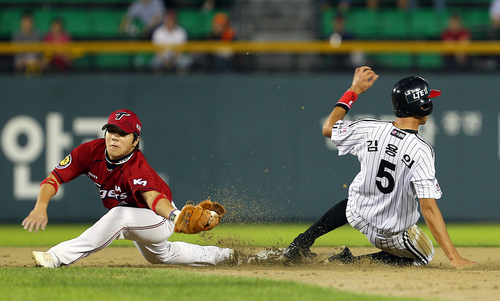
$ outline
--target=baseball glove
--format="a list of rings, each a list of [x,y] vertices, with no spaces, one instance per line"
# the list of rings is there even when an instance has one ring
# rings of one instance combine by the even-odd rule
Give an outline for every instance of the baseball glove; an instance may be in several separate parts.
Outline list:
[[[226,211],[224,207],[220,204],[209,200],[206,200],[197,205],[190,203],[186,204],[182,209],[175,223],[174,231],[178,233],[194,234],[203,231],[207,231],[214,228],[220,223],[220,219],[225,215]]]

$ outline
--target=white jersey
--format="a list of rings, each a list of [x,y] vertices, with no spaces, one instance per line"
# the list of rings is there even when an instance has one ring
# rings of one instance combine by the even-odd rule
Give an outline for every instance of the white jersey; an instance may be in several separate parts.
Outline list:
[[[434,156],[434,149],[420,137],[416,131],[402,130],[394,126],[392,122],[373,119],[361,119],[356,121],[339,120],[333,127],[331,139],[337,146],[339,155],[352,154],[358,157],[362,168],[349,187],[348,203],[347,207],[351,214],[350,222],[353,227],[359,230],[364,227],[369,226],[377,233],[384,235],[396,233],[407,230],[417,222],[420,215],[417,210],[418,206],[417,198],[432,198],[439,199],[442,193],[435,175]]]

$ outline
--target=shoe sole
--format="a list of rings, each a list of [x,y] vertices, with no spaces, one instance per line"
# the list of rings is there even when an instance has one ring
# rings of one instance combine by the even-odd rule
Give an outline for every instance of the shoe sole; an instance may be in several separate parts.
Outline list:
[[[39,263],[38,259],[36,257],[35,252],[32,252],[31,256],[32,258],[35,262],[35,266],[38,267],[43,267],[43,265]]]

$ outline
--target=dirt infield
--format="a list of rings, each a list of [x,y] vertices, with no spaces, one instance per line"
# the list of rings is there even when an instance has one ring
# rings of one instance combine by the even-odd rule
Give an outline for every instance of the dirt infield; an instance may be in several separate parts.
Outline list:
[[[297,281],[325,286],[353,292],[398,296],[411,296],[423,298],[449,300],[500,300],[500,248],[459,248],[459,252],[465,257],[480,262],[480,266],[464,270],[454,270],[449,263],[441,250],[437,248],[435,257],[430,265],[423,267],[398,268],[371,262],[360,263],[345,265],[339,263],[285,266],[281,263],[277,264],[264,263],[260,264],[248,264],[236,266],[221,265],[214,267],[195,267],[158,265],[154,266],[146,262],[135,248],[129,247],[122,248],[110,247],[78,262],[74,266],[100,267],[176,268],[203,274],[209,274],[233,276],[261,277],[273,279]],[[0,248],[0,267],[22,267],[33,266],[30,254],[33,249],[29,248],[5,248]],[[373,248],[351,248],[354,255],[370,253],[377,250]],[[332,251],[324,248],[312,248],[313,252],[320,254]],[[261,249],[247,249],[246,252],[257,252]]]

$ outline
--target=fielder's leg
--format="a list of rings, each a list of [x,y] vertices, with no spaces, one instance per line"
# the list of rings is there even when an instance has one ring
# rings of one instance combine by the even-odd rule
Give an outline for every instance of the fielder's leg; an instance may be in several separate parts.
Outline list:
[[[211,246],[202,246],[181,242],[172,242],[166,241],[156,244],[145,244],[134,241],[134,243],[140,252],[147,261],[153,264],[182,264],[196,266],[215,265],[223,261],[229,260],[230,256],[230,249]]]
[[[156,214],[150,210],[141,208],[119,207],[115,207],[108,211],[101,219],[75,239],[63,242],[51,248],[47,253],[51,254],[55,267],[59,267],[63,265],[69,265],[77,261],[105,248],[115,239],[138,239],[152,243],[158,243],[167,240],[173,232],[167,225],[171,223],[166,219]]]

